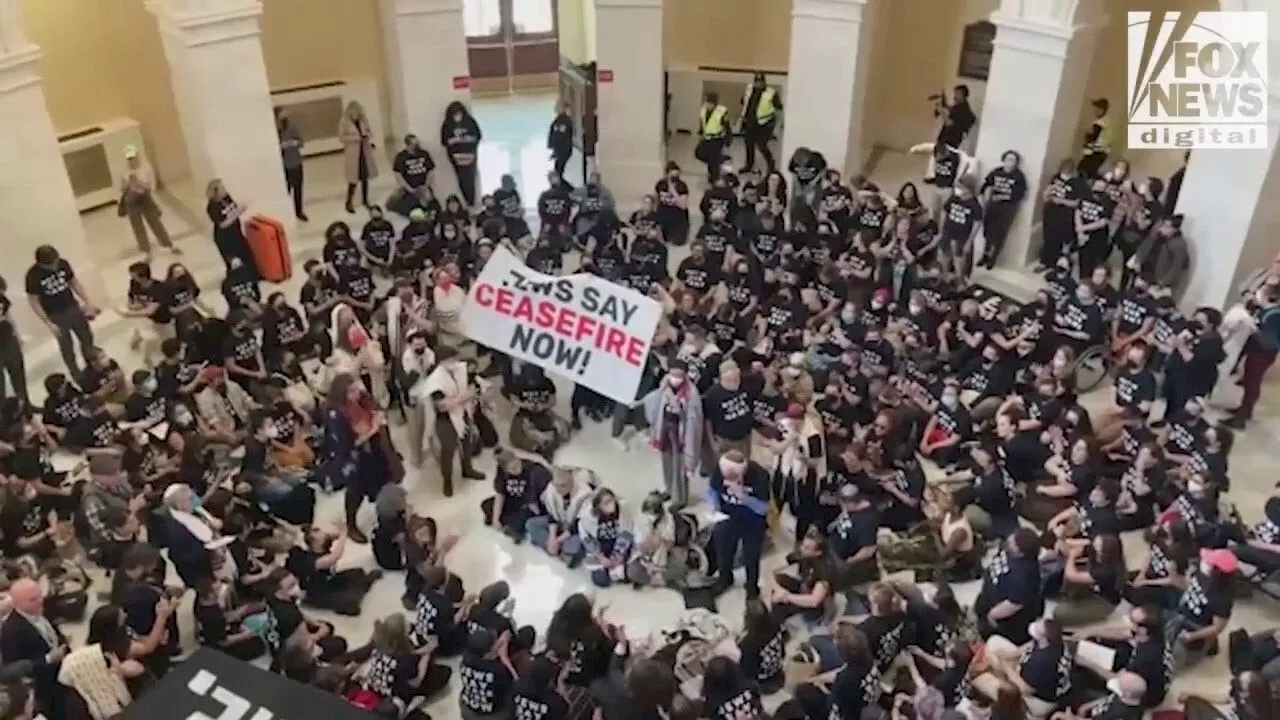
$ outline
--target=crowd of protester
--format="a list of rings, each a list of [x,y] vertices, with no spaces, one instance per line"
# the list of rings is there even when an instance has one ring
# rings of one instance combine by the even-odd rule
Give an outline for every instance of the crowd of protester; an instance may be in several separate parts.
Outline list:
[[[56,334],[68,372],[46,376],[44,403],[32,403],[21,366],[5,365],[14,392],[0,403],[0,456],[5,484],[0,516],[10,608],[0,627],[0,719],[107,719],[157,683],[182,654],[177,624],[194,621],[199,643],[329,691],[379,716],[424,718],[423,705],[454,685],[464,719],[788,719],[1084,717],[1131,720],[1169,701],[1176,673],[1227,648],[1233,717],[1270,720],[1280,657],[1274,634],[1227,636],[1240,576],[1261,583],[1280,568],[1280,498],[1269,501],[1263,523],[1245,528],[1226,502],[1234,427],[1248,421],[1279,340],[1280,266],[1251,278],[1237,308],[1179,310],[1181,219],[1162,206],[1158,180],[1131,178],[1122,159],[1081,178],[1069,161],[1044,192],[1046,288],[1023,305],[969,282],[972,266],[994,264],[1027,189],[1015,151],[980,179],[959,149],[935,143],[928,178],[892,192],[828,166],[820,152],[800,148],[785,173],[719,165],[697,204],[676,162],[626,219],[597,174],[575,189],[556,172],[534,203],[534,226],[512,179],[475,202],[431,193],[435,163],[412,135],[392,163],[398,187],[387,205],[408,222],[400,229],[375,205],[361,229],[332,222],[319,260],[309,260],[298,302],[263,288],[245,247],[239,207],[215,181],[209,210],[227,265],[222,316],[179,262],[159,276],[143,261],[130,267],[128,305],[144,367],[129,371],[94,343],[90,322],[98,311],[56,248],[40,247],[24,284],[35,313]],[[587,573],[596,585],[680,590],[689,604],[713,608],[742,566],[748,603],[734,647],[708,657],[692,692],[670,657],[643,652],[582,593],[569,596],[543,631],[515,625],[507,583],[467,589],[448,559],[456,541],[399,485],[407,467],[437,466],[443,495],[455,493],[454,479],[486,480],[472,460],[494,448],[493,496],[481,503],[484,524]],[[636,402],[618,405],[579,385],[561,418],[556,386],[539,367],[469,344],[457,322],[467,288],[499,244],[542,273],[589,272],[657,299],[664,311]],[[608,422],[623,454],[640,428],[661,458],[663,488],[632,509],[591,469],[555,465],[556,452],[586,422]],[[368,638],[341,638],[314,610],[355,616],[383,571],[403,577],[405,611],[376,621]],[[1079,357],[1104,355],[1113,374],[1108,408],[1091,414],[1077,396]],[[1226,426],[1208,422],[1205,399],[1239,369],[1245,398]],[[318,495],[342,492],[345,521],[332,529],[315,522]],[[760,578],[769,537],[793,536],[784,568]],[[75,573],[82,558],[111,574],[100,604]],[[1128,568],[1121,535],[1142,532],[1150,548],[1141,568]],[[345,567],[348,544],[370,542],[378,571]],[[459,104],[446,123],[478,143],[479,127]],[[58,625],[86,617],[89,638],[74,650]],[[972,608],[958,602],[951,584],[982,581]],[[564,121],[562,113],[548,138],[562,170]],[[362,530],[358,510],[372,501],[375,524]],[[393,443],[388,424],[404,421],[406,442]],[[1108,260],[1117,252],[1125,270],[1115,283]],[[1097,629],[1120,608],[1123,628]],[[470,143],[450,162],[461,173]],[[193,592],[193,618],[177,608]]]

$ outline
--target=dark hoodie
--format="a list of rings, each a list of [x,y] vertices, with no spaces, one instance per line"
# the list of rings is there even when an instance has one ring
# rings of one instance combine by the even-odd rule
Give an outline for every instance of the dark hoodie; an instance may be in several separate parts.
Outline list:
[[[474,118],[461,102],[453,101],[446,110],[441,129],[441,143],[449,156],[451,162],[456,162],[455,158],[460,155],[471,155],[473,164],[478,145],[482,138],[481,130]],[[463,115],[462,120],[455,120],[455,115],[460,111]]]

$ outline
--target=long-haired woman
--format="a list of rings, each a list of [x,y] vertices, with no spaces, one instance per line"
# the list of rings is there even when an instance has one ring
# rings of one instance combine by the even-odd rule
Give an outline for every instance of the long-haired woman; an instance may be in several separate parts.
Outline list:
[[[362,204],[366,207],[370,207],[369,192],[369,181],[377,175],[377,168],[374,154],[374,130],[362,105],[353,99],[347,105],[338,129],[339,138],[343,146],[345,172],[347,183],[346,207],[347,213],[354,213],[354,195],[357,185],[360,185]]]
[[[452,101],[446,109],[441,128],[441,143],[456,174],[459,189],[468,206],[475,206],[478,186],[477,159],[478,146],[482,138],[482,133],[478,124],[466,106],[461,101]]]
[[[325,422],[326,433],[324,471],[328,484],[345,489],[345,516],[348,535],[354,542],[365,543],[368,539],[358,528],[356,518],[358,510],[366,499],[373,501],[385,482],[398,482],[403,476],[403,466],[387,435],[385,414],[376,407],[372,398],[355,377],[347,373],[340,373],[333,381],[327,398]]]

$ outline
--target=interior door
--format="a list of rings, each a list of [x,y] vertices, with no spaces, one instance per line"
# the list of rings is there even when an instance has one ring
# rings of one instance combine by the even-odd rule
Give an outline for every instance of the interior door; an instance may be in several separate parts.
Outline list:
[[[483,92],[509,92],[524,88],[556,86],[559,66],[558,21],[555,0],[464,0],[464,15],[468,38],[469,60],[474,89]]]

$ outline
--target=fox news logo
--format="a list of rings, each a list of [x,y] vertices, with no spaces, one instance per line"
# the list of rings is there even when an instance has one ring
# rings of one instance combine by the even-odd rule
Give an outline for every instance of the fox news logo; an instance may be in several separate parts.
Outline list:
[[[1268,147],[1267,12],[1128,12],[1128,102],[1127,144],[1129,148],[1169,149],[1182,148],[1235,149],[1259,149]]]

